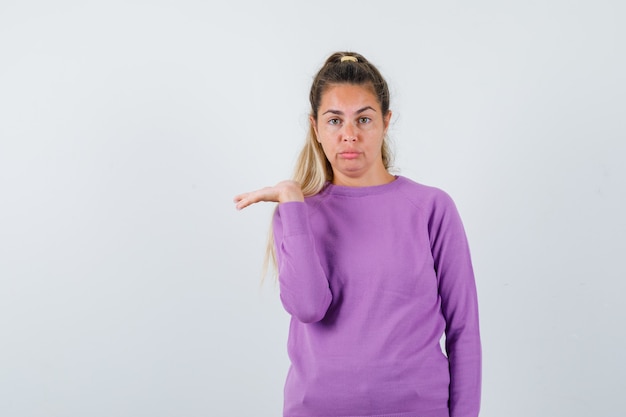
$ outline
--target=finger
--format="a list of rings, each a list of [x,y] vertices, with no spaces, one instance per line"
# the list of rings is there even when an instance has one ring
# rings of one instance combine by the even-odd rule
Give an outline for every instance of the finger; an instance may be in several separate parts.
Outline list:
[[[236,209],[240,210],[258,202],[265,201],[261,197],[258,192],[250,192],[239,195],[235,197]]]
[[[235,207],[237,210],[241,210],[247,207],[250,203],[248,203],[242,200],[243,201],[238,202],[235,206]]]
[[[233,202],[237,203],[238,202],[242,200],[248,193],[245,193],[237,195],[233,198]]]
[[[235,207],[238,211],[250,205],[251,203],[249,199],[247,198],[249,193],[245,193],[247,194],[243,194],[236,196],[234,199]]]

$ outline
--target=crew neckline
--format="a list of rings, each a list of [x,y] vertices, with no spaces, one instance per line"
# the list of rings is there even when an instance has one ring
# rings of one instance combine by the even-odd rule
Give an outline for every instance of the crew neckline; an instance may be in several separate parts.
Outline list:
[[[325,194],[351,196],[360,196],[378,194],[389,192],[393,190],[404,182],[405,178],[399,175],[394,175],[395,179],[388,183],[379,185],[359,187],[351,186],[336,185],[329,182],[324,189],[323,193]]]

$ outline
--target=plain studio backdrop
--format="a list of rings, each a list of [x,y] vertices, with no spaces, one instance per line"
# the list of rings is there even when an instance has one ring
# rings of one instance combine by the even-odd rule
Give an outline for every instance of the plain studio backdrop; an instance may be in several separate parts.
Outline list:
[[[272,203],[235,211],[232,196],[288,178],[307,129],[308,91],[313,76],[328,55],[337,50],[357,50],[378,66],[390,83],[394,114],[390,133],[396,153],[395,172],[448,191],[456,201],[470,238],[479,294],[484,355],[482,417],[577,416],[623,416],[626,408],[625,312],[626,158],[626,8],[623,1],[286,1],[0,1],[0,415],[4,417],[279,416],[282,409],[282,389],[288,365],[286,346],[288,322],[272,278],[259,282]]]

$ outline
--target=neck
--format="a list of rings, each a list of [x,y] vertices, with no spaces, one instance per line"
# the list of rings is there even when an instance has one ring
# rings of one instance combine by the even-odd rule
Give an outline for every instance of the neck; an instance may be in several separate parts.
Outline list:
[[[352,177],[336,173],[334,173],[334,177],[332,182],[334,185],[354,187],[364,187],[382,185],[389,183],[395,180],[395,176],[384,170],[385,171],[376,175],[365,177],[364,176]]]

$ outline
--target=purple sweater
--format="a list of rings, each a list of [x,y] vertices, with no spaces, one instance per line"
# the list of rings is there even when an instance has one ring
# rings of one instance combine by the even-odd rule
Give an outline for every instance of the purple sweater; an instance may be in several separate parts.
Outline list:
[[[400,176],[389,184],[361,188],[330,185],[304,202],[279,203],[273,222],[279,272],[280,295],[284,308],[292,315],[288,340],[288,352],[291,362],[285,386],[284,417],[365,417],[477,417],[479,410],[481,378],[481,353],[476,290],[468,246],[462,223],[451,198],[441,190],[419,184]],[[440,338],[445,332],[447,358],[441,350]]]

